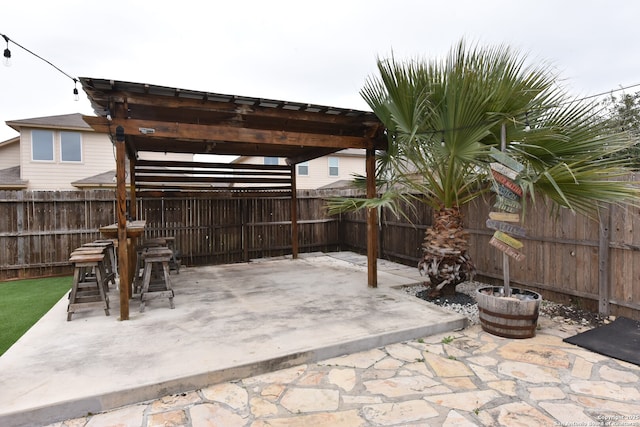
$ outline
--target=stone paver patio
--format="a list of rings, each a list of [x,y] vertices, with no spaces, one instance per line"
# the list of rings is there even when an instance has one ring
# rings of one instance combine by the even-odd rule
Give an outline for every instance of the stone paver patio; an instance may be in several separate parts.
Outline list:
[[[597,354],[563,342],[563,338],[584,330],[581,326],[566,325],[541,317],[537,337],[515,341],[484,333],[477,324],[457,332],[445,333],[294,367],[237,381],[214,384],[204,388],[85,417],[52,424],[51,427],[75,426],[225,426],[278,427],[309,426],[353,427],[358,426],[592,426],[609,425],[640,426],[640,367]]]

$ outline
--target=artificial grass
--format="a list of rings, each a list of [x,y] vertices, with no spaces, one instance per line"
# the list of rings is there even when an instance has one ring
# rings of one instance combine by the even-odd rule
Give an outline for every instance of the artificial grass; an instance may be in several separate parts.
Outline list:
[[[64,295],[70,290],[73,279],[70,275],[66,277],[59,277],[36,279],[30,279],[0,283],[0,356],[4,353]]]

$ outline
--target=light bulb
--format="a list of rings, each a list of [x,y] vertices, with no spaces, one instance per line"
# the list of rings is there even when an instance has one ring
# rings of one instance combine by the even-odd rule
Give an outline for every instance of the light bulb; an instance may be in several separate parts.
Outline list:
[[[7,47],[4,51],[4,57],[3,64],[8,67],[11,66],[11,53],[9,49]]]

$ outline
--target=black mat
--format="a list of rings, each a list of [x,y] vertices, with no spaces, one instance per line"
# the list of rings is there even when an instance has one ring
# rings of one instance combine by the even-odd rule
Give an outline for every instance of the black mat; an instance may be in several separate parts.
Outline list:
[[[597,353],[635,364],[640,366],[640,322],[623,317],[619,317],[613,322],[564,339],[563,341],[569,343],[582,347]]]

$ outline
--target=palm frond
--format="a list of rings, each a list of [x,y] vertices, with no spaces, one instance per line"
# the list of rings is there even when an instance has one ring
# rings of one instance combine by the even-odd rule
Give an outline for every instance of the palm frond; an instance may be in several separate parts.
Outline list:
[[[500,128],[506,124],[509,137],[505,151],[527,167],[518,179],[526,194],[534,201],[537,192],[561,206],[585,213],[592,212],[603,203],[621,201],[636,203],[640,195],[633,183],[611,179],[628,173],[633,162],[626,154],[633,142],[626,133],[613,133],[600,112],[602,105],[581,102],[569,96],[548,64],[538,62],[530,64],[525,55],[505,45],[492,46],[470,45],[463,40],[452,48],[445,59],[400,61],[393,57],[377,60],[378,75],[369,77],[361,91],[362,96],[386,128],[390,148],[378,156],[376,178],[385,191],[378,201],[352,200],[344,203],[352,207],[401,206],[391,200],[400,198],[400,189],[418,194],[421,200],[436,209],[459,206],[485,194],[488,188],[486,172],[490,161],[489,147],[500,147]],[[525,130],[525,123],[531,127],[530,131]]]

